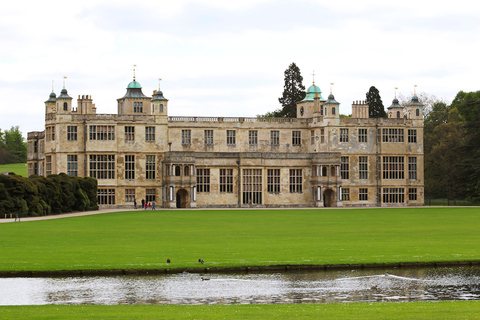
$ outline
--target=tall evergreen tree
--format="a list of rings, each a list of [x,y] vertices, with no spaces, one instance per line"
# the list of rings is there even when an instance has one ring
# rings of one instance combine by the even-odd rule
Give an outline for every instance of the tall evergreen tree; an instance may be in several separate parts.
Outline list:
[[[369,90],[366,94],[366,102],[368,103],[369,107],[369,117],[372,118],[378,118],[387,117],[387,115],[384,109],[383,103],[380,96],[379,92],[378,88],[377,90],[374,86],[371,86]]]
[[[282,105],[282,109],[274,112],[274,115],[278,117],[283,117],[292,118],[296,117],[296,103],[304,99],[305,95],[305,88],[299,67],[293,62],[284,73],[284,90],[281,98],[278,99],[281,105]]]

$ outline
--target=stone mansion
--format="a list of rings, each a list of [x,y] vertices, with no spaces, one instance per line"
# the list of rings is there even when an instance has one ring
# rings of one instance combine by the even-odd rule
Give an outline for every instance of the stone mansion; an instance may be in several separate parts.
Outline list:
[[[125,95],[118,100],[118,114],[99,114],[89,95],[78,96],[76,107],[64,87],[58,98],[53,91],[45,103],[45,131],[28,132],[28,174],[46,175],[64,173],[72,176],[97,178],[98,182],[98,202],[101,207],[132,207],[135,198],[139,204],[143,199],[165,208],[214,207],[320,207],[375,206],[420,206],[424,204],[423,106],[415,95],[405,109],[396,98],[388,109],[388,118],[369,118],[368,105],[360,100],[352,104],[352,117],[340,117],[339,104],[331,93],[325,100],[319,87],[314,84],[308,88],[306,97],[297,103],[297,118],[202,117],[168,116],[168,101],[160,90],[153,91],[152,97],[145,96],[139,83],[134,79],[127,86]]]

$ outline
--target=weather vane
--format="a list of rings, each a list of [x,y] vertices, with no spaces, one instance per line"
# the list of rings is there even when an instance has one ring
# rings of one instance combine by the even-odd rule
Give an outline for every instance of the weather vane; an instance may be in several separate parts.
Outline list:
[[[312,75],[313,77],[313,84],[315,84],[315,78],[314,80],[315,74],[314,69]]]
[[[396,94],[398,89],[398,87],[395,87],[395,100],[397,98]]]
[[[62,77],[64,78],[63,83],[63,89],[65,89],[65,81],[67,78],[67,76]]]
[[[160,84],[162,79],[160,77],[159,79],[159,92],[160,90]]]
[[[134,64],[133,67],[133,80],[135,81],[136,78],[135,73],[136,64]]]
[[[330,90],[330,94],[332,94],[332,90],[334,83],[330,83],[331,85]]]
[[[414,94],[416,97],[416,89],[417,85],[414,85]]]
[[[54,91],[54,81],[52,78],[52,94]]]

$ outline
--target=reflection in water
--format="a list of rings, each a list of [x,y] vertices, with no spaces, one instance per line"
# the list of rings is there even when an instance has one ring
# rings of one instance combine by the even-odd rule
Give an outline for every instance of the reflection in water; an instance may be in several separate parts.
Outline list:
[[[474,267],[462,268],[440,268],[372,270],[362,270],[318,272],[228,275],[224,274],[192,274],[186,273],[173,275],[50,278],[10,278],[0,279],[0,305],[78,304],[102,304],[107,305],[130,304],[263,304],[286,303],[365,302],[391,301],[480,300],[480,268]]]

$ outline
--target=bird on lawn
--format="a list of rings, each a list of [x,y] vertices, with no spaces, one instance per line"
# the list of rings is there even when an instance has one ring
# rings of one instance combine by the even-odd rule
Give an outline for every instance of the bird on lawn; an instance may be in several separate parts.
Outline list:
[[[201,262],[199,263],[204,264],[205,263],[203,259],[199,259],[198,262]]]
[[[171,260],[169,259],[167,259],[167,264],[170,264],[171,262]]]

